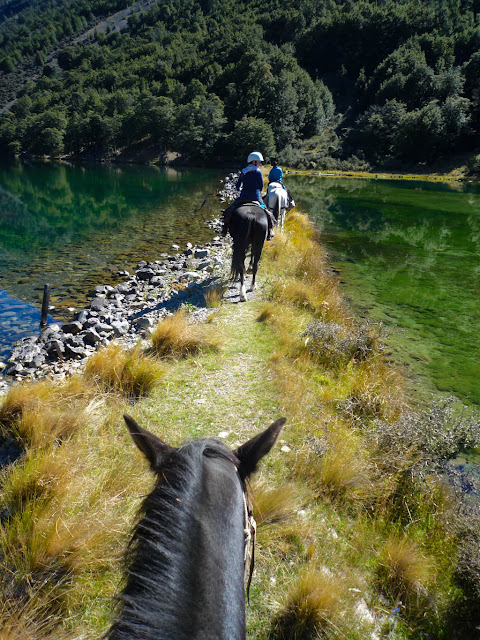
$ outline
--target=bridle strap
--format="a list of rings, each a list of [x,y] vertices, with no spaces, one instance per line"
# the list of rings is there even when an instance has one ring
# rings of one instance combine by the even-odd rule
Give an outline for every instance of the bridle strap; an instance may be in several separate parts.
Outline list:
[[[244,511],[244,535],[245,543],[244,560],[247,600],[249,604],[249,599],[250,587],[253,576],[255,560],[256,523],[253,515],[253,511],[251,503],[248,499],[246,491],[243,492]]]

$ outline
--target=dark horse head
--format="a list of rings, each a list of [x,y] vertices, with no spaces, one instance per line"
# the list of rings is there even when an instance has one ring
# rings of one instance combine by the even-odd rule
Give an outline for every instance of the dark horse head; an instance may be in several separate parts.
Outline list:
[[[126,422],[135,443],[146,457],[158,479],[154,489],[145,499],[140,510],[140,517],[129,545],[127,579],[121,596],[119,617],[105,637],[112,640],[245,640],[245,597],[244,576],[246,513],[245,481],[256,468],[261,458],[268,453],[276,440],[286,419],[279,419],[267,429],[234,451],[230,451],[223,443],[213,439],[206,439],[188,443],[178,449],[172,447],[138,425],[132,418],[125,416]]]
[[[232,213],[229,226],[229,230],[233,240],[233,249],[231,269],[231,275],[233,280],[240,279],[240,301],[246,301],[246,295],[244,282],[245,274],[245,263],[246,253],[249,246],[251,247],[251,262],[250,266],[252,273],[252,279],[251,290],[255,290],[255,283],[258,266],[268,229],[268,224],[265,211],[259,205],[249,204],[241,204]]]

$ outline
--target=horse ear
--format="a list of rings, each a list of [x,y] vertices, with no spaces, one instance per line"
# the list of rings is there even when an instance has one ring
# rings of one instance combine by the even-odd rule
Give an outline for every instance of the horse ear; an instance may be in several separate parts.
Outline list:
[[[280,418],[264,431],[247,442],[233,452],[240,462],[239,471],[241,478],[245,479],[255,471],[259,462],[270,450],[275,443],[282,428],[286,421],[286,418]]]
[[[164,461],[175,449],[162,441],[156,436],[145,429],[139,426],[135,420],[129,416],[125,414],[124,417],[126,424],[135,443],[148,460],[153,471],[158,471]]]

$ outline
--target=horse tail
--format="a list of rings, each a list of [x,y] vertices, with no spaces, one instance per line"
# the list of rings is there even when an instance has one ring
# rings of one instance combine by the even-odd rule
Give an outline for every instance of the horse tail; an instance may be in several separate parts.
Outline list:
[[[231,279],[234,281],[244,273],[246,253],[250,242],[252,227],[254,220],[251,216],[237,216],[233,215],[231,221],[230,232],[233,239],[233,247],[231,267]]]
[[[281,198],[277,195],[273,211],[274,216],[278,224],[280,221],[280,217],[282,205]]]

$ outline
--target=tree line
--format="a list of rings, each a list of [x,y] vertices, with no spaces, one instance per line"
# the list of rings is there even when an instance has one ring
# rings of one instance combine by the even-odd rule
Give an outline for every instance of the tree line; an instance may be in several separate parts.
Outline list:
[[[82,31],[94,13],[105,16],[130,4],[125,0],[45,0],[41,10],[30,5],[0,24],[3,79],[10,73],[8,59],[21,63],[22,56],[37,56],[42,77],[24,84],[11,108],[0,116],[0,149],[7,154],[112,156],[121,150],[152,146],[181,153],[186,160],[206,162],[244,156],[252,146],[261,148],[267,157],[278,153],[284,163],[305,167],[430,162],[443,155],[463,152],[474,153],[480,142],[480,0],[344,0],[285,0],[280,4],[274,0],[160,0],[129,16],[128,29],[95,34],[89,42],[63,47],[48,64],[41,62],[61,35],[51,30]],[[30,31],[30,39],[24,39],[25,29]]]

